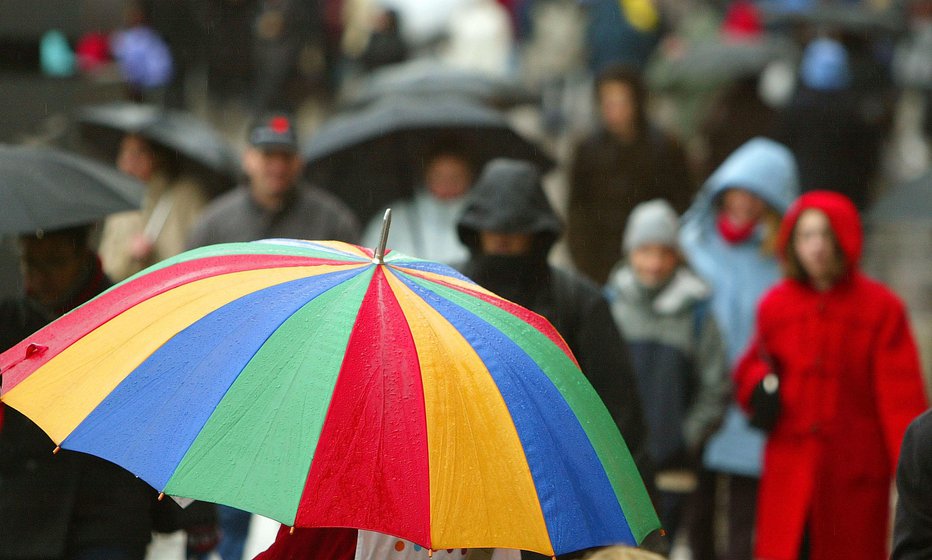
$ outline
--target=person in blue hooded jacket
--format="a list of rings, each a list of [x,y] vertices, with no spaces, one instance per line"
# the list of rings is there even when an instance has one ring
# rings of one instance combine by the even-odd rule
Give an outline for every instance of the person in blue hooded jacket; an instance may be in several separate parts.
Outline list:
[[[729,365],[733,368],[753,333],[758,299],[782,277],[774,251],[774,245],[781,216],[799,193],[797,162],[788,148],[770,139],[756,137],[745,143],[728,157],[704,184],[692,206],[684,216],[680,234],[680,244],[690,266],[712,286],[711,311],[721,330]],[[709,507],[695,512],[690,529],[690,543],[695,558],[717,558],[714,549],[714,508],[717,484],[726,484],[728,497],[728,549],[721,558],[750,560],[757,489],[765,437],[761,431],[752,428],[736,404],[732,403],[719,430],[709,441],[704,454],[698,493]]]

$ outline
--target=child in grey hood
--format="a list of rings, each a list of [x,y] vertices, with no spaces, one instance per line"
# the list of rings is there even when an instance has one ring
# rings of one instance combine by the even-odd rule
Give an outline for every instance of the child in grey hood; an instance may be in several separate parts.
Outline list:
[[[611,272],[605,289],[615,321],[625,335],[648,430],[647,448],[656,472],[656,484],[660,498],[659,511],[662,523],[672,540],[683,512],[705,441],[717,427],[724,413],[730,388],[723,344],[714,318],[708,309],[710,288],[684,265],[677,242],[679,226],[677,214],[665,200],[655,199],[635,206],[626,225],[622,246],[625,257]]]

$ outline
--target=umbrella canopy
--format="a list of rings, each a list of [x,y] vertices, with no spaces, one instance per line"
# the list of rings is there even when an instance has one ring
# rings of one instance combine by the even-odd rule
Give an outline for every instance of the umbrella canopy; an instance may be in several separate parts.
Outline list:
[[[120,102],[84,107],[78,111],[76,117],[82,137],[112,162],[115,157],[120,141],[125,134],[137,134],[183,157],[186,161],[213,173],[232,179],[238,175],[238,159],[226,141],[209,125],[191,114],[181,111],[166,109],[155,106]]]
[[[730,40],[718,38],[701,42],[678,49],[654,61],[649,67],[647,79],[652,88],[668,90],[675,89],[690,90],[715,87],[747,77],[759,75],[770,63],[781,60],[794,61],[799,51],[790,40],[775,36],[766,36],[760,38],[741,40]]]
[[[923,222],[932,222],[932,172],[927,172],[921,176],[894,186],[887,192],[881,195],[875,203],[867,210],[866,217],[870,223]]]
[[[364,220],[397,199],[410,196],[419,181],[425,158],[437,144],[456,144],[478,169],[488,161],[497,157],[531,160],[546,171],[554,166],[554,161],[544,150],[515,132],[501,113],[462,98],[439,98],[394,97],[381,100],[362,111],[342,114],[323,124],[307,143],[304,153],[310,178],[321,186],[337,194]]]
[[[506,108],[522,104],[540,102],[539,97],[514,81],[477,72],[459,69],[433,61],[416,60],[414,61],[385,67],[375,72],[362,83],[356,92],[348,97],[345,103],[350,107],[361,107],[386,96],[395,95],[440,96],[461,95],[494,107]]]
[[[112,168],[83,157],[48,147],[0,146],[0,234],[16,234],[34,232],[38,230],[51,230],[95,222],[108,214],[140,208],[145,188],[142,183]]]
[[[788,8],[775,1],[768,1],[758,4],[764,23],[769,26],[792,25],[804,25],[827,28],[831,30],[862,34],[869,33],[879,33],[896,34],[906,30],[906,20],[901,9],[896,8],[879,10],[865,5],[848,2],[824,3],[810,3],[804,6]]]
[[[611,543],[636,544],[659,523],[620,433],[558,333],[544,319],[481,288],[446,266],[389,252],[381,262],[371,251],[339,242],[268,240],[210,246],[181,254],[128,279],[0,355],[3,401],[33,419],[60,447],[90,453],[118,463],[166,494],[227,504],[299,527],[356,527],[398,536],[428,548],[495,547],[535,550],[550,555]]]

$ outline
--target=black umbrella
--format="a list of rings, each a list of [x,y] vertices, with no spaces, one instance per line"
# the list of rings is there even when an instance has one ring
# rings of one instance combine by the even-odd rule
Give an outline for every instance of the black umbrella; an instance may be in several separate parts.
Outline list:
[[[112,168],[77,155],[46,147],[0,146],[0,234],[14,234],[56,229],[94,222],[112,213],[139,208],[142,202],[145,186],[140,182]]]
[[[901,10],[891,9],[878,10],[866,6],[840,2],[834,3],[816,3],[802,8],[788,9],[779,2],[770,1],[758,4],[764,24],[771,26],[794,25],[804,25],[816,27],[823,27],[833,30],[858,34],[881,33],[895,34],[905,31],[906,23]]]
[[[376,71],[363,82],[354,93],[348,95],[344,103],[347,107],[359,107],[392,95],[442,96],[457,95],[470,98],[493,107],[506,108],[529,103],[539,103],[540,96],[528,90],[514,80],[451,67],[435,61],[416,61],[388,66]]]
[[[918,222],[916,221],[932,222],[932,170],[918,177],[894,186],[887,192],[881,195],[878,199],[866,212],[866,218],[869,223],[877,223]]]
[[[501,113],[461,98],[409,98],[386,98],[359,112],[342,114],[323,124],[306,145],[304,155],[308,162],[308,174],[313,181],[337,194],[364,220],[395,199],[410,195],[422,171],[424,160],[430,151],[439,144],[454,145],[469,158],[477,170],[488,161],[499,156],[532,161],[546,171],[554,167],[554,160],[538,146],[515,132]]]
[[[728,40],[717,38],[686,45],[652,61],[647,74],[647,80],[652,88],[667,90],[678,89],[689,90],[712,88],[748,77],[757,76],[774,61],[794,61],[799,51],[790,40],[782,37],[771,35],[753,39],[739,40]]]
[[[229,182],[236,178],[238,171],[237,157],[224,139],[206,123],[189,113],[152,106],[122,102],[80,108],[76,116],[82,138],[97,149],[98,154],[112,161],[116,155],[119,143],[125,134],[137,134],[177,154],[183,162],[224,178]]]

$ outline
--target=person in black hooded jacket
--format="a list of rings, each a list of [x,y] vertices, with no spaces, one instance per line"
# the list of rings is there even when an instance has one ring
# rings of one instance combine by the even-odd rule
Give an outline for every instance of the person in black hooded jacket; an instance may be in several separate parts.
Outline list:
[[[152,531],[171,532],[183,528],[188,531],[188,553],[207,553],[216,543],[216,510],[212,504],[196,502],[183,511],[173,500],[157,501],[157,492],[136,476],[111,462],[88,454],[66,450],[53,454],[55,444],[41,428],[21,413],[0,403],[0,559],[74,559],[143,560]],[[0,299],[0,352],[7,350],[52,321],[111,287],[112,283],[103,271],[99,257],[89,246],[92,225],[82,225],[22,236],[18,238],[24,294]]]
[[[484,287],[545,317],[564,338],[577,359],[582,370],[611,413],[645,481],[651,480],[644,441],[646,430],[629,355],[601,290],[593,283],[577,274],[550,266],[547,261],[548,253],[562,232],[562,225],[542,189],[539,170],[530,162],[498,158],[487,164],[471,192],[457,226],[460,239],[470,251],[470,259],[459,267],[465,275]]]
[[[916,560],[932,557],[932,409],[913,420],[904,435],[896,474],[896,482],[898,496],[893,534],[893,548],[890,560]]]

